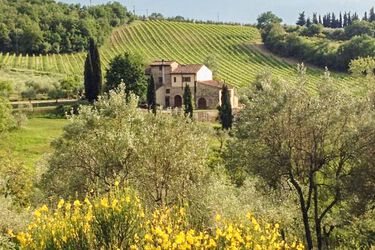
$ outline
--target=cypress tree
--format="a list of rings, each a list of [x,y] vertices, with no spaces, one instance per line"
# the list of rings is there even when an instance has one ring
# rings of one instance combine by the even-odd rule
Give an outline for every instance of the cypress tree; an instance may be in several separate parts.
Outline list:
[[[306,27],[310,27],[312,24],[310,17],[308,17],[306,21]]]
[[[153,113],[156,114],[156,93],[154,79],[152,75],[151,76],[148,81],[147,94],[147,100],[148,108],[150,111],[151,109]]]
[[[313,13],[313,16],[312,21],[314,24],[318,24],[318,22],[317,13]]]
[[[331,15],[329,12],[326,17],[326,27],[331,27],[331,23],[332,23],[331,19]]]
[[[336,18],[335,13],[332,12],[331,18],[331,22],[330,27],[332,28],[336,28],[337,22]]]
[[[230,99],[230,95],[228,87],[224,84],[222,88],[221,99],[221,106],[219,106],[219,115],[220,121],[222,125],[222,129],[226,129],[227,130],[231,128],[232,126],[233,119],[231,102]]]
[[[375,11],[373,6],[370,10],[369,15],[368,21],[369,20],[371,22],[375,21]]]
[[[327,21],[328,17],[329,16],[325,15],[323,17],[323,25],[324,27],[328,27],[328,24],[327,26],[328,22]]]
[[[298,20],[296,24],[300,26],[305,26],[306,22],[305,13],[303,10],[303,12],[299,14],[299,16]]]
[[[368,21],[368,19],[367,10],[364,14],[363,21]]]
[[[346,11],[344,14],[343,21],[343,27],[349,26],[348,25],[348,19]]]
[[[87,55],[84,68],[84,77],[85,97],[89,102],[93,102],[98,99],[98,97],[101,91],[102,85],[102,77],[101,66],[100,55],[96,44],[93,38],[90,38],[89,42],[89,46]]]
[[[184,108],[185,116],[188,116],[188,114],[190,118],[193,118],[193,103],[191,91],[189,86],[186,83],[184,90],[183,96],[184,104]]]
[[[347,26],[351,25],[352,23],[352,17],[350,11],[348,14],[347,22]]]
[[[359,20],[359,17],[357,13],[355,11],[354,15],[353,13],[352,22]]]

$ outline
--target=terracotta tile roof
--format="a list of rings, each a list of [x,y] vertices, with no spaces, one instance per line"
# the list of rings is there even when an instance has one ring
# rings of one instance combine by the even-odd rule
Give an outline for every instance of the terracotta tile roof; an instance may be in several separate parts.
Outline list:
[[[173,70],[172,74],[194,74],[198,72],[204,65],[202,64],[189,64],[187,65],[180,65],[174,70]]]
[[[223,84],[222,82],[214,80],[209,80],[205,81],[199,81],[196,83],[201,84],[211,86],[211,87],[222,88]]]
[[[176,61],[163,61],[159,60],[161,61],[157,60],[159,61],[155,61],[150,64],[150,66],[155,66],[168,65],[168,66],[174,63],[176,63]]]

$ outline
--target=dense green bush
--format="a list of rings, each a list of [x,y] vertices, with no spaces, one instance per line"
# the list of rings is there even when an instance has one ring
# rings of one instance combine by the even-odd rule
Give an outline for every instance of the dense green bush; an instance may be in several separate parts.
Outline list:
[[[283,27],[277,23],[269,25],[262,30],[262,38],[265,46],[273,52],[282,56],[293,57],[303,61],[309,62],[318,66],[337,70],[346,71],[348,68],[351,60],[361,57],[375,57],[375,39],[367,35],[355,36],[349,40],[337,46],[332,45],[331,41],[325,39],[311,40],[296,33],[287,33]],[[321,29],[321,27],[311,25],[310,27],[305,29],[304,31],[306,35],[310,35],[318,33]]]
[[[345,34],[347,39],[349,39],[355,36],[366,35],[370,36],[371,37],[375,37],[375,22],[359,21],[357,21],[350,25],[344,28]]]
[[[27,53],[58,53],[62,52],[67,53],[82,51],[87,47],[89,37],[95,37],[98,41],[100,45],[104,40],[110,33],[112,28],[129,21],[130,16],[125,7],[116,2],[91,7],[81,6],[78,4],[68,4],[52,1],[35,0],[31,1],[22,0],[18,1],[6,0],[0,2],[0,37],[0,50],[4,52]]]
[[[106,84],[103,90],[107,92],[118,87],[119,84],[123,82],[126,86],[126,93],[128,94],[131,92],[138,96],[141,102],[142,101],[146,100],[147,84],[147,78],[145,74],[145,69],[146,65],[143,58],[137,54],[133,54],[126,52],[125,54],[119,55],[112,59],[109,65],[106,75]]]

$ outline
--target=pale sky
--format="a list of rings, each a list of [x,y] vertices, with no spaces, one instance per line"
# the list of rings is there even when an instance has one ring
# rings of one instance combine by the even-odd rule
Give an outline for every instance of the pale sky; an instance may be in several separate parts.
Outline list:
[[[322,13],[346,11],[357,12],[361,18],[364,12],[369,10],[373,6],[375,6],[375,0],[187,0],[183,1],[169,0],[116,0],[124,5],[131,11],[135,5],[136,14],[146,14],[147,9],[149,14],[153,12],[159,12],[166,16],[174,16],[179,15],[190,18],[206,20],[215,20],[228,21],[247,23],[255,23],[258,15],[263,12],[268,11],[272,11],[283,19],[287,24],[295,23],[298,17],[298,13],[304,10],[310,15],[314,12]],[[89,4],[90,0],[61,0],[63,2],[74,3]],[[92,5],[109,1],[104,0],[91,0]]]

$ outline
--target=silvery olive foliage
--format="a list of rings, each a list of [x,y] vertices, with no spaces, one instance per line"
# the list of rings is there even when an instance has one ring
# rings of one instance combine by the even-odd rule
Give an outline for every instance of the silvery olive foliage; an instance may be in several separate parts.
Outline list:
[[[43,184],[50,196],[73,196],[77,194],[83,196],[93,190],[100,192],[106,192],[115,181],[135,187],[148,202],[161,205],[167,205],[186,200],[193,189],[201,183],[206,171],[205,164],[209,151],[207,135],[204,128],[189,119],[179,115],[172,115],[159,113],[155,115],[137,108],[138,100],[134,94],[127,96],[125,88],[122,84],[118,89],[110,91],[108,95],[102,96],[93,106],[82,106],[79,110],[79,115],[69,115],[70,124],[64,129],[64,134],[52,144],[54,151],[49,160],[48,169],[44,175]]]

